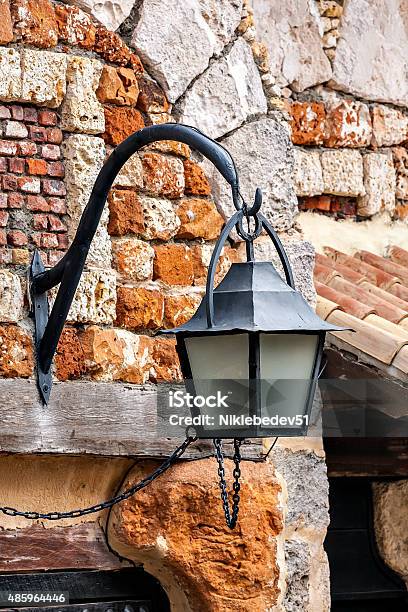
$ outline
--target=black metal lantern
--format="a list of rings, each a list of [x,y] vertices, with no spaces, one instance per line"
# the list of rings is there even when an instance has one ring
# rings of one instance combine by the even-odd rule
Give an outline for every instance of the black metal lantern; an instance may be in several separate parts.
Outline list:
[[[191,404],[195,430],[199,438],[232,438],[301,435],[306,433],[319,371],[326,332],[343,329],[328,324],[317,316],[300,293],[295,290],[293,276],[288,259],[277,235],[267,220],[260,212],[262,196],[258,188],[253,208],[249,209],[243,204],[226,225],[215,247],[209,268],[205,295],[197,311],[191,319],[182,326],[160,333],[175,334],[181,367],[187,390],[193,397],[202,399]],[[225,277],[214,291],[213,286],[216,267],[223,246],[234,225],[247,246],[247,263],[233,263]],[[286,282],[281,278],[271,262],[254,262],[253,241],[265,228],[276,248],[284,269]],[[243,218],[255,226],[252,232],[243,230]],[[212,402],[204,401],[211,396]]]

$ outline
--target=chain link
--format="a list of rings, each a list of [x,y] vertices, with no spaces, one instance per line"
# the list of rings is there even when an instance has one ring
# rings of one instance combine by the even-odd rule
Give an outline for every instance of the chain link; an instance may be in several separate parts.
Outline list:
[[[239,479],[241,475],[240,464],[241,459],[240,448],[243,440],[235,437],[234,442],[234,454],[233,459],[234,463],[233,478],[234,476],[232,502],[232,513],[231,513],[226,486],[224,462],[224,458],[221,439],[214,439],[215,454],[218,464],[219,487],[220,487],[222,503],[227,525],[230,529],[234,529],[236,525],[238,517],[239,509],[240,495],[239,497],[240,485]]]
[[[107,509],[129,498],[152,482],[169,469],[183,454],[189,445],[197,439],[196,437],[188,437],[155,471],[122,493],[106,501],[85,508],[62,512],[53,512],[43,513],[32,511],[22,511],[9,507],[0,507],[0,512],[9,516],[16,516],[34,520],[42,519],[51,521],[79,517]]]

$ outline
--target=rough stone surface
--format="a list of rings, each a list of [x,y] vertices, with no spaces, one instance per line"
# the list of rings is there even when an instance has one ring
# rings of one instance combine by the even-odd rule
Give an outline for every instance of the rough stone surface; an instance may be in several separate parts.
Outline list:
[[[103,136],[106,142],[111,145],[116,146],[119,144],[134,132],[139,130],[144,127],[144,121],[140,112],[134,108],[124,107],[105,107],[105,132]]]
[[[224,221],[216,208],[215,204],[210,200],[192,198],[183,200],[178,207],[176,211],[181,223],[181,225],[177,233],[177,238],[188,239],[202,238],[206,240],[213,240],[217,238],[221,231]]]
[[[395,147],[393,150],[393,154],[394,166],[396,174],[396,197],[404,200],[408,200],[408,152],[406,148],[402,147]]]
[[[111,513],[109,525],[109,541],[113,549],[138,563],[142,562],[146,570],[157,576],[169,595],[172,608],[198,611],[211,610],[215,612],[264,610],[271,609],[277,600],[279,571],[276,556],[276,537],[282,529],[282,518],[277,499],[279,487],[270,464],[246,462],[242,475],[241,496],[241,509],[238,527],[231,541],[231,532],[226,525],[219,499],[219,488],[214,476],[216,465],[212,458],[196,462],[179,462],[171,472],[133,498],[125,502]],[[142,461],[132,470],[124,486],[128,486],[150,472],[157,464]],[[226,461],[226,475],[231,478],[231,461]]]
[[[74,4],[92,15],[107,28],[111,30],[116,30],[130,14],[135,0],[122,0],[118,1],[106,0],[62,0],[68,4]]]
[[[60,106],[66,92],[67,55],[48,51],[40,51],[28,49],[24,49],[21,54],[22,82],[22,87],[21,100],[23,101],[46,106],[53,108]]]
[[[218,138],[238,127],[250,116],[266,112],[267,105],[258,68],[255,63],[251,49],[247,42],[242,39],[238,39],[227,55],[213,63],[194,83],[184,98],[181,122],[198,128],[212,138]]]
[[[222,0],[215,3],[210,0],[191,0],[175,3],[170,0],[144,0],[141,9],[140,18],[133,34],[132,43],[150,74],[160,83],[171,102],[175,102],[186,90],[190,82],[207,68],[209,60],[214,54],[218,54],[231,39],[240,21],[242,0]],[[171,28],[168,22],[168,15],[171,15]]]
[[[22,38],[25,43],[40,48],[46,48],[55,46],[58,41],[58,26],[55,15],[54,7],[50,0],[13,0],[12,7],[12,15],[14,23],[14,30],[18,38]]]
[[[322,144],[324,139],[325,119],[325,107],[323,103],[315,102],[300,102],[298,101],[291,104],[290,108],[292,133],[292,140],[294,144],[303,145],[317,145]]]
[[[407,506],[408,484],[408,480],[400,480],[395,482],[373,483],[374,507],[374,520],[377,543],[382,557],[387,564],[395,571],[403,577],[408,585],[408,517]]]
[[[371,216],[383,210],[393,213],[395,206],[396,177],[391,154],[368,153],[363,157],[364,173],[364,183],[366,194],[358,199],[358,214],[364,216]]]
[[[143,176],[144,188],[149,194],[167,197],[173,199],[181,197],[184,192],[184,168],[181,160],[174,158],[166,157],[158,153],[149,153],[143,153],[141,157],[143,169]]]
[[[371,141],[372,129],[370,113],[367,105],[351,99],[341,99],[326,104],[325,142],[323,143],[328,147],[360,147],[369,146]]]
[[[155,253],[154,266],[154,279],[159,280],[169,285],[192,285],[194,277],[192,257],[190,248],[183,244],[165,244],[163,245],[155,245],[154,249]]]
[[[372,111],[373,131],[372,145],[380,147],[385,146],[390,146],[402,143],[408,140],[408,116],[400,111],[390,107],[381,105],[375,105]]]
[[[96,32],[96,27],[92,22],[91,17],[76,6],[69,6],[55,5],[54,8],[58,26],[60,40],[74,46],[78,46],[85,49],[91,49],[95,46]]]
[[[153,267],[154,249],[146,242],[133,238],[121,238],[112,242],[113,260],[114,266],[124,280],[134,280],[136,281],[151,280],[153,275]]]
[[[10,5],[9,0],[0,0],[0,44],[6,44],[12,41],[13,37],[13,29],[11,16],[10,9]]]
[[[152,339],[151,353],[153,364],[150,374],[150,379],[154,382],[166,381],[167,382],[178,381],[182,379],[178,356],[176,351],[175,340],[171,338],[161,337],[156,337]]]
[[[135,153],[124,165],[114,181],[114,186],[121,187],[127,187],[137,189],[143,188],[143,169],[140,157]]]
[[[164,311],[164,328],[171,329],[183,324],[189,320],[196,311],[201,301],[202,295],[191,291],[190,292],[180,293],[165,296]]]
[[[398,0],[351,0],[346,3],[340,26],[340,35],[333,64],[333,84],[336,88],[366,99],[403,105],[408,105],[408,69],[406,61],[408,53],[408,35],[406,5]]]
[[[293,158],[293,150],[290,140],[287,126],[276,119],[270,118],[263,118],[243,126],[230,136],[223,140],[223,145],[229,150],[235,161],[238,169],[241,183],[241,189],[248,202],[252,202],[256,188],[261,186],[263,193],[263,213],[272,223],[276,230],[288,229],[292,224],[297,211],[297,203],[292,180]],[[233,205],[229,186],[217,171],[208,164],[207,175],[211,183],[215,201],[219,210],[225,218],[229,218],[235,210]]]
[[[78,134],[70,136],[64,141],[65,171],[65,181],[67,189],[67,209],[70,220],[68,231],[69,236],[73,238],[80,218],[87,203],[95,181],[105,159],[105,146],[103,140],[97,137]],[[108,214],[108,206],[105,207],[88,255],[87,264],[102,267],[110,267],[111,257],[111,245],[107,230]]]
[[[360,153],[356,150],[340,149],[338,150],[325,150],[321,155],[321,159],[323,174],[324,188],[324,192],[336,195],[349,196],[357,196],[365,193],[363,181],[363,159]]]
[[[9,101],[21,99],[22,87],[21,60],[20,54],[16,49],[1,47],[0,50],[0,68],[2,77],[0,80],[0,99],[3,101]]]
[[[105,129],[105,120],[103,107],[98,100],[95,93],[98,86],[103,64],[97,60],[78,56],[70,56],[68,61],[67,74],[67,92],[66,99],[62,108],[62,129],[71,132],[79,132],[93,134],[103,133]]]
[[[83,348],[79,339],[77,329],[69,326],[65,326],[62,333],[59,341],[55,358],[55,369],[58,380],[63,381],[79,378],[86,370],[84,360]]]
[[[154,81],[146,77],[139,78],[138,83],[140,91],[137,103],[139,109],[147,113],[157,114],[158,113],[166,113],[170,110],[170,105],[161,87]]]
[[[102,103],[109,103],[121,106],[134,105],[137,101],[139,93],[139,89],[135,73],[132,69],[121,67],[117,68],[105,65],[102,72],[97,92],[98,99]]]
[[[173,203],[169,200],[146,197],[139,197],[143,215],[145,227],[143,231],[143,237],[148,240],[157,239],[164,240],[168,240],[176,234],[181,224],[179,218],[176,213]]]
[[[302,91],[317,84],[327,81],[331,76],[331,65],[323,49],[320,35],[318,17],[312,3],[307,0],[291,0],[284,2],[277,0],[253,0],[255,22],[259,38],[266,42],[269,51],[271,72],[277,79],[278,84],[282,86],[290,85],[296,91]]]
[[[80,322],[82,323],[91,322],[103,324],[110,324],[115,320],[116,292],[116,282],[115,273],[112,271],[91,269],[83,272],[73,301],[71,306],[67,320],[71,322]]]
[[[293,538],[285,542],[285,558],[287,570],[286,579],[286,583],[287,587],[283,604],[285,611],[292,612],[302,612],[308,609],[309,599],[311,552],[307,543],[301,540]]]
[[[142,287],[118,287],[117,294],[117,322],[120,326],[125,327],[131,330],[152,329],[160,328],[162,325],[164,310],[164,298],[161,292],[156,289],[149,289]]]
[[[205,173],[199,165],[191,160],[186,159],[183,163],[184,165],[185,187],[185,193],[191,195],[209,195],[211,192],[211,188]]]
[[[34,365],[32,334],[16,325],[0,325],[0,376],[7,378],[12,377],[29,377],[33,375]]]
[[[23,296],[20,279],[17,275],[7,270],[0,270],[0,322],[18,322],[23,316]]]
[[[128,234],[142,234],[145,227],[140,199],[133,191],[118,189],[113,189],[108,196],[109,208],[109,220],[108,229],[110,235],[117,236],[122,236]]]
[[[301,196],[308,196],[317,195],[323,193],[324,189],[322,170],[320,159],[320,155],[318,151],[309,151],[296,147],[295,146],[294,154],[295,158],[294,173],[294,180],[296,195]]]

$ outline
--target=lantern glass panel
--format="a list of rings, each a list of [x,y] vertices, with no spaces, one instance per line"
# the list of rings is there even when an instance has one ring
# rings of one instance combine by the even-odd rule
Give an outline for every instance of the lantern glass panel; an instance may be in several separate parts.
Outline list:
[[[319,342],[319,336],[314,334],[260,334],[260,367],[261,389],[261,408],[262,416],[275,417],[276,415],[288,418],[287,427],[297,427],[304,423],[304,419],[308,406],[309,390],[311,386],[314,368]]]

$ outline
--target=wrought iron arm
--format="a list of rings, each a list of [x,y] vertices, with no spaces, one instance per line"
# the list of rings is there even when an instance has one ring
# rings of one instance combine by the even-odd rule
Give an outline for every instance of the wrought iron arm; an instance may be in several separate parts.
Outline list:
[[[45,270],[38,252],[35,253],[30,269],[30,293],[36,330],[37,372],[39,388],[43,401],[47,404],[50,394],[52,381],[50,369],[60,336],[62,331],[84,267],[91,243],[99,223],[111,187],[116,177],[127,160],[142,147],[157,141],[167,140],[180,141],[199,151],[212,162],[231,186],[233,201],[237,211],[241,206],[240,201],[238,177],[234,162],[230,154],[218,143],[192,127],[179,124],[163,124],[145,128],[135,133],[118,145],[105,163],[97,178],[87,205],[84,210],[75,236],[69,249],[62,259],[51,269]],[[53,307],[49,316],[46,292],[60,283],[60,286]]]

